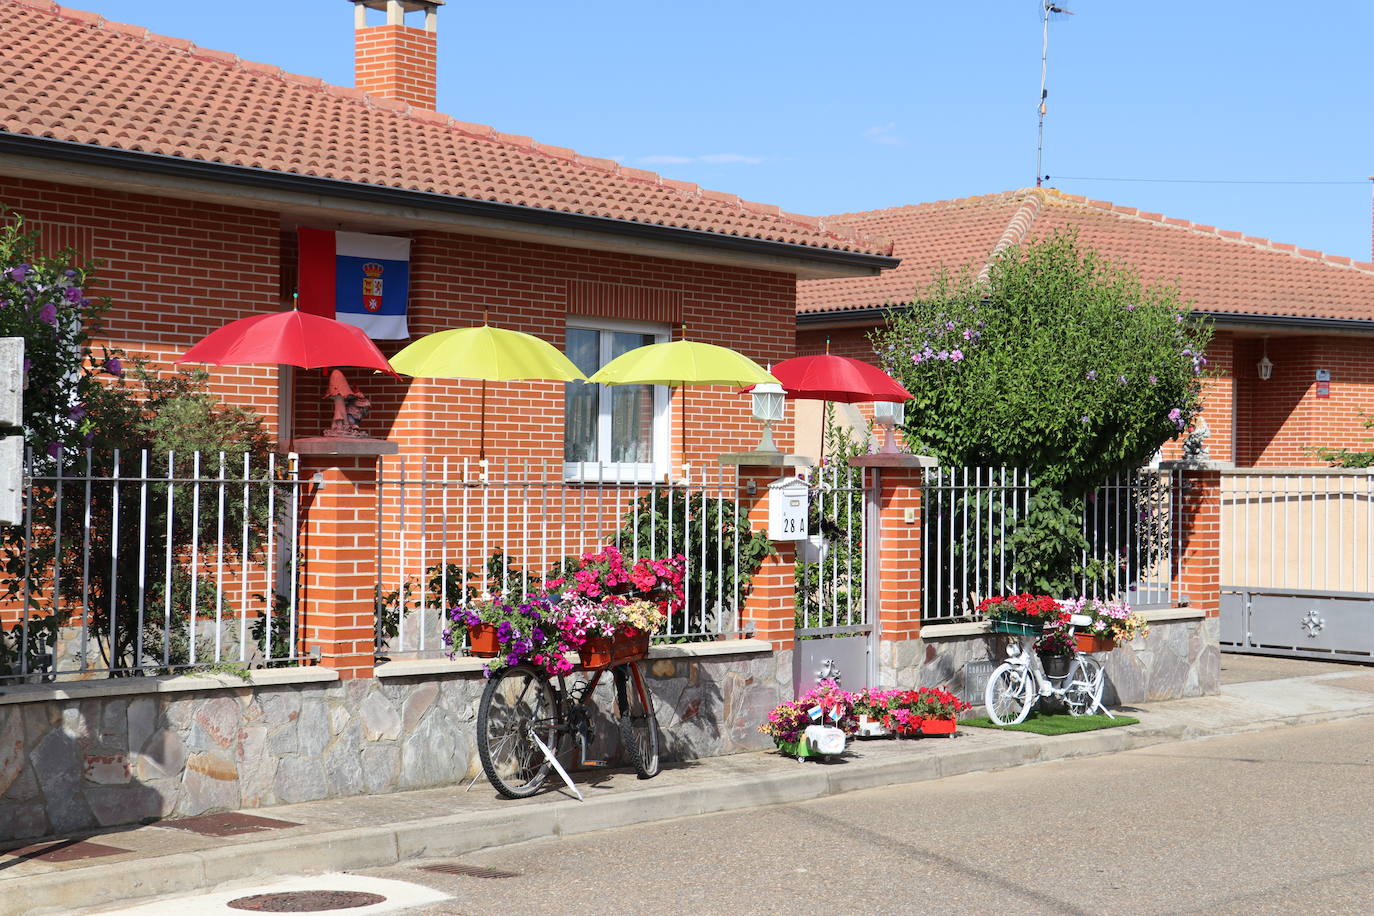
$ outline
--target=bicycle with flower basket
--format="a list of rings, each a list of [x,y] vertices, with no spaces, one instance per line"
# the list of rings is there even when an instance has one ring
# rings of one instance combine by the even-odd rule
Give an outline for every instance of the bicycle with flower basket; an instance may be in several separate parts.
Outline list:
[[[980,603],[979,610],[991,623],[993,632],[1016,636],[1016,641],[1008,645],[1008,658],[992,672],[986,685],[984,699],[989,718],[998,725],[1017,724],[1025,720],[1033,706],[1042,698],[1053,697],[1063,701],[1071,715],[1078,716],[1100,711],[1112,718],[1112,714],[1101,702],[1105,678],[1100,662],[1078,648],[1074,638],[1075,628],[1092,626],[1092,616],[1068,611],[1057,600],[1047,596],[1019,595],[987,599]],[[1068,670],[1061,674],[1047,674],[1038,652],[1028,651],[1027,640],[1038,638],[1037,643],[1054,642],[1052,648],[1069,656]],[[1063,635],[1064,645],[1057,645]]]
[[[594,737],[596,689],[610,672],[622,748],[639,778],[652,778],[660,770],[660,736],[651,694],[639,664],[647,655],[650,638],[682,603],[682,556],[630,564],[612,547],[585,556],[575,573],[545,582],[545,593],[509,600],[488,596],[467,606],[452,608],[446,638],[457,647],[465,630],[472,653],[490,659],[483,668],[488,679],[477,711],[477,747],[483,771],[499,795],[521,799],[539,792],[553,769],[580,798],[561,761],[575,759],[581,765],[599,765],[587,756]]]

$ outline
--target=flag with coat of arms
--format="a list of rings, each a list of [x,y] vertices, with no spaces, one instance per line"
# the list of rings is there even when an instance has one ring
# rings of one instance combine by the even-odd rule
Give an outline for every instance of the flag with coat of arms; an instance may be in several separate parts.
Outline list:
[[[373,339],[408,339],[407,312],[410,238],[300,227],[298,231],[298,307],[301,311],[336,319],[359,327]]]

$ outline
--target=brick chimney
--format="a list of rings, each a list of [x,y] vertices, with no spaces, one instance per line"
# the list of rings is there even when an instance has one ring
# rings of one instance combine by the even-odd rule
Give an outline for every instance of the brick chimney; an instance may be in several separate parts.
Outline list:
[[[437,38],[436,31],[437,7],[444,5],[444,0],[351,0],[355,9],[355,87],[370,94],[400,101],[417,108],[432,111],[436,108]],[[386,24],[369,27],[365,21],[368,8],[386,12]],[[405,25],[405,15],[412,12],[424,12],[424,28],[417,28]]]

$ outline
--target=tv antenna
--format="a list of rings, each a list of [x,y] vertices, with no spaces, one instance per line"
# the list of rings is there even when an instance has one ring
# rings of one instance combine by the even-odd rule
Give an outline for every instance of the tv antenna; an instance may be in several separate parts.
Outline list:
[[[1059,18],[1070,15],[1074,12],[1048,0],[1041,0],[1043,29],[1042,50],[1041,85],[1038,107],[1038,131],[1035,187],[1041,187],[1044,178],[1042,162],[1043,150],[1044,122],[1047,109],[1047,91],[1046,86],[1049,24],[1052,17]]]

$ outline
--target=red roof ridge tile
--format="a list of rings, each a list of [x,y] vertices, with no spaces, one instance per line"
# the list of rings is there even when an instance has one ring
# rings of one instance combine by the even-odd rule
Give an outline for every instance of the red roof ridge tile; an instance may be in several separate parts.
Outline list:
[[[615,160],[584,155],[570,149],[541,144],[528,137],[501,133],[486,125],[474,124],[349,87],[332,84],[318,77],[292,73],[274,65],[243,59],[229,52],[203,48],[186,39],[163,36],[142,27],[109,20],[98,14],[64,7],[51,0],[0,0],[0,4],[10,4],[27,7],[135,40],[153,42],[200,59],[254,74],[272,77],[353,103],[391,112],[399,116],[440,126],[490,142],[518,148],[572,163],[583,168],[614,174],[638,182],[650,183],[684,197],[713,200],[741,214],[758,214],[823,233],[827,238],[878,254],[891,255],[894,243],[884,238],[864,234],[843,225],[844,221],[836,216],[825,219],[793,214],[771,205],[746,202],[733,193],[706,190],[694,183],[668,178],[652,171],[624,166]],[[161,144],[143,139],[128,148],[159,151]],[[720,228],[711,231],[740,233],[736,230]],[[272,164],[263,162],[259,167],[272,168]],[[663,222],[646,215],[646,221]],[[810,244],[788,239],[797,244]]]
[[[859,211],[830,215],[827,219],[846,224],[861,220],[876,219],[912,212],[1000,202],[1037,190],[1032,188],[1023,189],[904,205],[865,211]]]
[[[1116,215],[1178,229],[1182,229],[1265,250],[1282,251],[1300,259],[1315,261],[1366,272],[1374,272],[1374,262],[1361,262],[1345,256],[1330,255],[1314,249],[1300,249],[1297,245],[1282,243],[1263,237],[1247,235],[1239,231],[1219,229],[1214,226],[1192,222],[1186,219],[1165,216],[1157,213],[1142,212],[1135,208],[1106,204],[1104,208]],[[1047,203],[1073,204],[1081,202],[1102,210],[1104,202],[1089,201],[1085,198],[1054,189],[1041,189],[1047,192]]]

